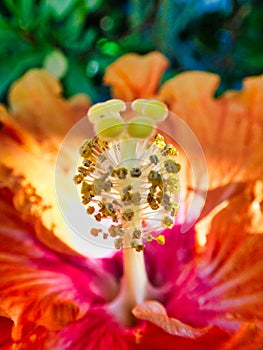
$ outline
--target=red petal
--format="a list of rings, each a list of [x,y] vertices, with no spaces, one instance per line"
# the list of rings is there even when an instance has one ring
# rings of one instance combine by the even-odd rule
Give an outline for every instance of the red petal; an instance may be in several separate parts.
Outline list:
[[[13,324],[13,322],[8,318],[0,316],[0,346],[1,350],[10,349],[11,349],[10,345],[12,341],[11,336],[11,332]],[[0,309],[0,315],[1,313],[1,307]]]
[[[158,349],[169,350],[179,349],[188,350],[253,350],[261,350],[262,346],[263,332],[252,326],[246,325],[238,332],[234,335],[231,335],[224,332],[216,327],[214,327],[203,336],[195,339],[187,339],[183,337],[172,336],[159,329],[155,326],[151,326],[147,326],[144,336],[141,339],[138,349],[143,350],[160,350]]]

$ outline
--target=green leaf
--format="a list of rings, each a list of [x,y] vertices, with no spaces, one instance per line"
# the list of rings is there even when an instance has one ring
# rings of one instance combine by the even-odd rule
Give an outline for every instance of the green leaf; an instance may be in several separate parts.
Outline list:
[[[16,15],[20,14],[19,13],[19,8],[17,6],[16,2],[13,0],[5,0],[4,2],[6,6],[9,10],[11,14]]]
[[[67,37],[67,41],[76,41],[78,38],[83,29],[85,22],[86,18],[86,14],[83,10],[82,6],[81,6],[73,8],[75,9],[70,13],[65,19],[62,30],[62,34],[61,36],[62,38],[66,36]]]
[[[72,58],[69,62],[69,68],[67,73],[63,81],[65,85],[66,89],[68,95],[73,95],[77,93],[86,93],[93,100],[97,99],[96,98],[96,92],[92,83],[90,79],[86,76],[85,67],[82,66],[76,63],[77,62],[73,59]]]
[[[17,43],[21,40],[18,34],[14,28],[12,28],[12,27],[8,20],[0,16],[0,53],[4,53],[6,50],[10,48],[11,49],[15,46],[17,46]]]
[[[94,43],[97,36],[97,32],[92,28],[89,29],[88,29],[79,37],[78,41],[72,41],[70,42],[66,41],[64,45],[64,47],[73,51],[76,53],[86,52],[91,49],[91,48]]]
[[[37,51],[33,52],[30,51],[18,56],[12,55],[6,55],[1,57],[0,62],[0,99],[2,100],[3,96],[5,95],[7,90],[12,83],[30,68],[39,66],[41,62],[43,57],[42,53]]]
[[[23,28],[29,28],[31,25],[32,21],[35,17],[34,12],[34,4],[33,0],[20,0],[20,14],[21,24]]]
[[[76,0],[47,0],[47,2],[51,9],[53,10],[53,14],[54,14],[56,18],[61,19],[65,17],[70,11],[75,4]]]
[[[0,36],[2,36],[2,37],[8,32],[13,32],[14,30],[11,25],[9,20],[0,15]]]
[[[88,0],[84,1],[84,3],[86,7],[86,9],[90,12],[98,10],[101,6],[103,2],[103,0]]]

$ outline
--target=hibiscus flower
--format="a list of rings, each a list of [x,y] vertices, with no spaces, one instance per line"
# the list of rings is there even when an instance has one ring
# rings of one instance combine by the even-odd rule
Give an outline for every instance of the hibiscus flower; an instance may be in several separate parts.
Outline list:
[[[78,95],[67,101],[61,97],[61,88],[57,80],[42,70],[32,70],[14,84],[9,95],[9,109],[1,105],[0,114],[1,127],[0,180],[1,221],[0,228],[0,343],[2,349],[168,349],[263,349],[262,319],[263,315],[262,273],[263,269],[262,236],[262,116],[263,77],[248,78],[240,92],[228,92],[218,99],[212,98],[219,78],[211,73],[191,72],[181,74],[166,83],[157,91],[159,79],[168,62],[160,53],[152,53],[146,56],[126,55],[115,62],[106,72],[105,81],[113,86],[113,97],[131,100],[138,98],[157,98],[163,101],[191,127],[201,144],[206,156],[209,175],[207,200],[198,222],[182,235],[180,219],[171,230],[165,230],[166,244],[161,246],[155,241],[144,247],[145,277],[154,290],[131,309],[125,307],[123,300],[128,300],[129,292],[121,298],[128,272],[123,267],[122,250],[103,258],[90,258],[76,252],[81,249],[77,235],[72,235],[58,207],[53,184],[55,161],[60,145],[66,133],[77,120],[87,113],[90,103],[84,95]],[[187,182],[183,199],[188,203],[193,193],[203,196],[206,189],[202,180],[191,182],[190,170],[183,171],[181,182]],[[61,178],[69,176],[71,153],[69,149],[64,164],[58,171]],[[175,130],[171,117],[159,127],[165,131]],[[131,321],[128,325],[122,320],[127,316]],[[67,199],[67,187],[64,193]]]

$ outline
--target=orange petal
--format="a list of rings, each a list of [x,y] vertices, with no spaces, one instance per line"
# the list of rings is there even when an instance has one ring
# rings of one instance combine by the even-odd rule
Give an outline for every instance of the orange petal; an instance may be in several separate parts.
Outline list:
[[[14,326],[12,334],[15,339],[21,339],[24,327],[28,327],[32,323],[42,325],[50,329],[59,329],[74,320],[80,317],[87,311],[88,307],[85,292],[81,297],[81,292],[77,291],[68,273],[72,270],[71,264],[47,249],[35,238],[32,227],[21,220],[18,213],[14,209],[7,199],[1,199],[6,195],[2,189],[0,205],[1,207],[1,212],[0,216],[1,220],[0,231],[1,244],[0,261],[0,300],[1,308],[14,322]],[[84,273],[81,278],[83,282],[85,274]]]
[[[77,119],[85,115],[90,105],[89,98],[83,96],[78,100],[74,100],[70,103],[61,97],[61,93],[62,89],[60,84],[56,78],[46,71],[39,69],[33,69],[27,73],[20,79],[15,82],[12,86],[9,95],[9,102],[15,118],[24,128],[33,133],[41,140],[50,137],[55,134],[65,134]]]
[[[56,250],[65,250],[65,246],[59,240],[64,242],[71,247],[82,254],[90,256],[91,252],[101,255],[102,253],[98,248],[96,251],[89,241],[82,239],[75,231],[75,226],[68,225],[67,221],[69,212],[73,215],[78,217],[78,205],[82,205],[76,195],[76,189],[72,179],[76,169],[76,156],[78,152],[79,145],[83,143],[83,135],[89,127],[88,120],[84,118],[88,125],[85,126],[85,130],[81,129],[81,136],[77,135],[67,146],[63,147],[63,158],[56,164],[56,154],[61,141],[60,137],[53,136],[52,138],[40,143],[36,141],[30,133],[26,131],[7,113],[5,109],[0,107],[0,120],[3,124],[0,130],[1,147],[0,158],[0,178],[1,176],[1,167],[13,170],[12,175],[5,175],[5,182],[16,178],[21,177],[18,189],[14,187],[12,192],[17,191],[20,197],[16,202],[22,216],[27,216],[27,202],[31,189],[36,193],[32,197],[41,199],[41,205],[34,203],[34,212],[37,216],[33,215],[29,216],[29,220],[35,223],[35,227],[41,240]],[[74,109],[79,108],[82,97],[78,95],[76,102],[75,97],[70,103]],[[60,208],[62,201],[67,210],[66,215]],[[57,197],[58,193],[62,194],[60,195],[59,202]],[[54,233],[59,239],[54,238]]]
[[[207,159],[210,180],[209,187],[214,188],[228,184],[231,182],[246,181],[263,177],[263,172],[262,162],[263,156],[263,76],[245,79],[243,90],[234,92],[229,92],[217,99],[213,97],[214,93],[219,82],[219,77],[214,74],[202,72],[187,72],[179,75],[164,84],[160,91],[159,98],[168,104],[169,108],[187,123],[193,131],[201,143]],[[172,118],[166,122],[171,124],[168,127],[173,128]]]
[[[160,52],[152,52],[143,56],[133,53],[124,55],[108,67],[105,74],[104,82],[112,87],[112,97],[123,99],[125,101],[131,101],[137,98],[143,97],[145,98],[152,97],[156,92],[162,73],[168,66],[168,60]]]
[[[230,330],[236,330],[236,328],[245,323],[252,323],[261,328],[263,324],[263,281],[262,277],[263,271],[263,239],[262,232],[253,233],[254,218],[252,214],[249,210],[253,204],[252,194],[251,190],[241,194],[231,200],[228,205],[217,214],[212,221],[211,225],[207,238],[207,243],[200,258],[200,264],[199,268],[200,278],[204,280],[208,286],[207,290],[202,296],[199,301],[201,311],[206,312],[214,313],[214,320],[211,321],[218,326]],[[261,212],[260,222],[263,223],[263,216]]]
[[[8,192],[15,208],[20,217],[26,222],[33,225],[40,240],[55,251],[60,252],[74,256],[79,256],[76,252],[70,248],[57,238],[51,230],[52,226],[52,222],[49,227],[49,220],[46,224],[45,218],[48,217],[54,219],[53,224],[54,226],[56,221],[55,219],[56,215],[56,207],[52,208],[52,203],[53,197],[48,198],[46,197],[42,198],[31,184],[27,183],[23,175],[16,175],[12,170],[1,165],[0,170],[0,191]],[[26,154],[22,155],[25,157]],[[47,171],[45,171],[46,175]]]
[[[32,211],[36,210],[36,204],[39,200],[30,188],[25,188],[25,192],[29,191],[28,196],[31,192],[31,202],[21,203],[21,194],[18,187],[19,179],[15,179],[9,172],[9,184],[6,179],[3,185],[4,173],[0,178],[0,240],[1,244],[0,255],[0,316],[11,319],[15,322],[12,331],[12,338],[18,341],[38,325],[53,330],[61,329],[70,323],[79,319],[84,315],[91,305],[99,301],[111,299],[116,293],[117,285],[114,266],[111,261],[89,260],[75,254],[70,254],[69,250],[59,252],[49,249],[38,240],[35,230],[35,222],[28,221],[26,215],[33,215]],[[19,207],[23,203],[26,207],[22,213]],[[8,169],[5,174],[8,175]]]
[[[34,153],[38,148],[38,146],[32,135],[20,126],[8,113],[5,107],[1,105],[0,106],[0,114],[1,132],[0,130],[1,138],[1,143],[3,144],[7,142],[7,139],[10,139],[28,149],[31,149]],[[4,131],[2,130],[5,129]]]
[[[138,305],[133,308],[132,312],[136,318],[148,321],[154,324],[162,329],[168,333],[174,335],[192,339],[197,338],[207,333],[210,329],[210,327],[202,328],[194,328],[188,325],[184,324],[178,320],[173,318],[169,318],[164,307],[162,304],[156,301],[146,301],[143,303]]]
[[[228,340],[228,342],[220,347],[220,350],[259,350],[263,349],[263,332],[253,324],[247,324],[243,326],[242,326],[239,331]]]

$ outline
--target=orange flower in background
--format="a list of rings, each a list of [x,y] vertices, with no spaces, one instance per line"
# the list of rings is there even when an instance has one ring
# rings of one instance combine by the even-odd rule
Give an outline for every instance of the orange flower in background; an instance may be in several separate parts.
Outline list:
[[[262,283],[263,261],[262,236],[263,231],[262,216],[262,138],[263,128],[261,88],[263,81],[262,76],[245,80],[243,91],[227,93],[218,99],[212,98],[219,79],[211,73],[191,72],[181,74],[166,83],[158,90],[158,81],[168,62],[159,52],[144,56],[128,55],[121,58],[107,69],[105,81],[113,86],[113,97],[129,100],[141,97],[156,97],[166,102],[171,110],[182,118],[192,129],[201,143],[207,159],[209,174],[209,189],[203,219],[186,233],[181,235],[179,224],[170,231],[165,231],[166,243],[163,247],[153,243],[145,248],[145,259],[149,281],[159,291],[155,298],[144,301],[133,308],[134,324],[128,327],[123,325],[111,305],[117,298],[123,271],[121,252],[105,258],[87,258],[76,252],[63,242],[71,244],[65,237],[68,229],[59,211],[53,186],[54,166],[57,152],[65,134],[76,121],[85,115],[90,105],[89,100],[81,94],[67,101],[60,96],[61,88],[57,80],[44,71],[31,71],[13,86],[9,94],[10,108],[0,107],[0,119],[2,126],[0,133],[0,218],[0,347],[8,350],[15,346],[27,349],[161,349],[250,349],[261,349],[263,345],[263,287]],[[65,167],[61,171],[61,176],[67,176],[71,155],[68,149]],[[163,127],[176,133],[171,117]],[[200,192],[204,190],[200,181],[193,190]],[[181,181],[187,181],[189,176],[187,168]]]
[[[207,160],[209,179],[209,190],[215,190],[208,193],[206,207],[210,208],[210,200],[215,205],[235,194],[241,190],[244,183],[263,178],[263,170],[262,161],[263,157],[262,136],[263,112],[263,76],[245,78],[243,85],[243,89],[239,91],[229,91],[217,99],[213,98],[219,82],[219,77],[215,74],[198,71],[182,73],[171,79],[158,88],[158,76],[160,83],[161,74],[165,68],[163,64],[163,70],[157,69],[153,75],[156,82],[146,95],[150,98],[154,97],[166,103],[170,110],[180,117],[191,128],[201,144]],[[154,52],[144,56],[134,54],[125,56],[120,58],[106,70],[104,81],[111,85],[113,97],[122,98],[126,101],[130,101],[130,91],[133,90],[132,99],[142,97],[144,93],[144,88],[147,84],[149,73],[142,68],[147,60],[156,61],[156,66],[160,67],[160,54]],[[165,130],[171,130],[175,140],[178,132],[171,117],[161,126]],[[140,77],[133,81],[133,71],[137,69],[141,71]],[[121,78],[123,88],[119,94],[118,87]],[[201,182],[198,189],[203,190]]]
[[[125,55],[108,67],[104,78],[104,82],[112,87],[112,95],[125,101],[132,101],[138,98],[151,98],[156,92],[162,74],[169,64],[169,63],[165,56],[158,52],[153,52],[143,56],[133,53]]]

